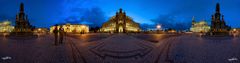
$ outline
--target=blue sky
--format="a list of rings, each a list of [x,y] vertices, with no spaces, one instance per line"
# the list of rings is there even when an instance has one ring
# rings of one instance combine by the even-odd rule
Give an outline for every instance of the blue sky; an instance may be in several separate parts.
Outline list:
[[[240,7],[239,9],[240,4],[240,0],[0,0],[0,20],[6,20],[6,19],[10,20],[14,22],[15,16],[19,9],[20,2],[23,2],[25,5],[25,11],[29,16],[30,21],[32,25],[34,25],[38,27],[48,27],[58,23],[64,23],[68,22],[73,23],[78,23],[89,24],[92,26],[101,26],[102,23],[107,21],[111,16],[115,15],[116,11],[118,11],[119,8],[123,8],[124,11],[126,11],[127,15],[131,17],[137,22],[141,24],[150,25],[150,26],[157,23],[160,24],[164,22],[176,23],[180,22],[181,23],[187,23],[191,22],[192,16],[195,16],[197,21],[203,20],[207,20],[209,23],[211,20],[211,16],[215,11],[215,7],[217,2],[220,2],[221,10],[222,14],[225,15],[225,19],[228,25],[232,26],[233,27],[240,27]]]

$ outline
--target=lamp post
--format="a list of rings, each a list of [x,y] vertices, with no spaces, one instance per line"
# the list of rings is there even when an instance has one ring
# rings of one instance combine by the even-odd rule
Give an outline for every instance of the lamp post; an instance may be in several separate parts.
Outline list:
[[[158,24],[156,27],[158,31],[159,30],[162,28],[161,25]]]
[[[232,32],[232,33],[234,37],[238,36],[239,32],[238,33],[237,29],[233,29]]]
[[[157,29],[157,33],[159,33],[159,31],[160,31],[162,27],[159,23],[156,27]]]

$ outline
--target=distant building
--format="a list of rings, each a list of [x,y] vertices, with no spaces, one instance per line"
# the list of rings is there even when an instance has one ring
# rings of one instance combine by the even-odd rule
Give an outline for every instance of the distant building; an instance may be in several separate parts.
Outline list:
[[[220,10],[220,5],[221,4],[217,3],[216,8],[216,12],[213,16],[212,14],[211,28],[210,31],[212,36],[213,35],[217,34],[221,33],[219,34],[226,33],[226,35],[231,28],[230,26],[226,25],[224,18],[224,15],[221,15]]]
[[[0,22],[0,32],[12,32],[14,28],[14,26],[12,26],[10,21],[2,21],[4,22]]]
[[[139,23],[134,22],[131,17],[127,16],[125,12],[122,11],[122,9],[120,9],[119,12],[117,12],[115,16],[111,17],[110,20],[103,24],[101,29],[99,30],[102,32],[120,32],[118,33],[124,32],[122,33],[129,32],[139,32],[140,30]]]
[[[170,29],[172,28],[165,30],[167,33],[175,33],[178,32],[174,29]]]
[[[210,28],[210,26],[208,26],[207,22],[203,20],[204,21],[196,22],[194,18],[194,16],[192,20],[192,25],[190,29],[190,31],[195,32],[209,32]]]
[[[70,33],[88,33],[89,31],[89,26],[81,24],[73,24],[67,23],[69,24],[59,25],[58,28],[59,30],[60,26],[63,26],[65,32]],[[55,28],[55,26],[51,26],[53,27],[50,27],[50,32],[54,32],[53,31]]]
[[[46,28],[35,28],[33,31],[33,32],[38,33],[47,33],[49,30]]]
[[[16,23],[15,27],[14,32],[32,32],[33,27],[34,28],[29,22],[28,17],[24,12],[24,5],[22,2],[20,6],[20,11],[16,16]]]

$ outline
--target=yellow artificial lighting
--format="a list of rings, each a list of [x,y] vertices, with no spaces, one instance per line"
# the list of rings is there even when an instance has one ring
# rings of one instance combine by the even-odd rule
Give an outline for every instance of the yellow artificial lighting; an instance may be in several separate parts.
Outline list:
[[[60,25],[63,26],[64,31],[68,33],[88,33],[89,31],[89,26],[85,25],[77,24],[72,24],[68,23],[64,25]],[[54,32],[53,31],[55,28],[55,26],[53,26],[50,28],[50,32]],[[57,26],[58,30],[60,27],[61,26]]]
[[[9,21],[3,21],[5,22],[0,22],[0,32],[12,32],[14,28],[14,26],[11,26],[11,22]]]
[[[101,29],[99,30],[102,32],[139,32],[140,30],[139,24],[133,21],[131,17],[127,16],[126,14],[121,11],[123,10],[119,10],[122,12],[117,12],[117,14],[109,19],[108,21],[103,24]]]
[[[207,22],[203,21],[199,21],[201,22],[193,22],[192,24],[192,28],[191,26],[190,31],[195,32],[208,32],[210,30],[210,26],[207,25]]]

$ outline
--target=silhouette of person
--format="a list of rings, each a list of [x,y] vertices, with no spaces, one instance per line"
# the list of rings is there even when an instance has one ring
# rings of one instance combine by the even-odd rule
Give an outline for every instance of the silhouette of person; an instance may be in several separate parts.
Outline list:
[[[55,38],[55,40],[54,45],[58,45],[58,35],[59,33],[58,28],[58,24],[56,24],[54,30],[53,31]]]
[[[65,34],[63,26],[60,26],[59,31],[60,35],[59,42],[61,44],[63,44],[63,39]]]

